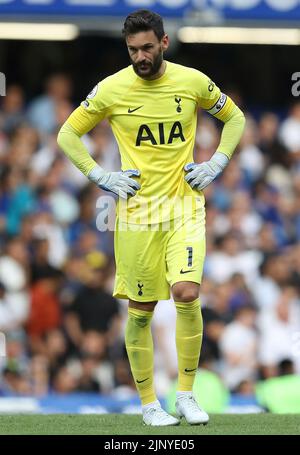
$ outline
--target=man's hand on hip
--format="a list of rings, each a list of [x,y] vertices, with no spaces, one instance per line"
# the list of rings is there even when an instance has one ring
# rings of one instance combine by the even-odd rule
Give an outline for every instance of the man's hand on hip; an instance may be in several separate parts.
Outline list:
[[[107,191],[112,192],[122,198],[126,199],[131,196],[135,195],[137,190],[141,188],[140,184],[131,177],[140,177],[140,171],[136,169],[114,172],[107,172],[99,166],[97,166],[90,171],[88,178],[93,182],[100,188]]]
[[[207,187],[216,177],[218,177],[227,165],[229,161],[228,157],[223,153],[219,152],[215,152],[212,158],[208,161],[198,164],[194,163],[190,163],[184,166],[184,170],[189,173],[185,177],[185,179],[193,189],[200,191]]]

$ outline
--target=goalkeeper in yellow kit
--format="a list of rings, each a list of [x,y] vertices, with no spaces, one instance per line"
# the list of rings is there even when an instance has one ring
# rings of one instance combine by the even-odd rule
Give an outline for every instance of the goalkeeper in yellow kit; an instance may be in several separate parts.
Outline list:
[[[245,119],[238,107],[202,72],[163,60],[163,54],[168,48],[169,40],[164,31],[162,17],[150,11],[140,10],[126,17],[123,31],[132,65],[101,81],[71,115],[61,129],[58,138],[59,145],[76,166],[96,185],[119,196],[115,234],[116,275],[114,297],[129,299],[129,305],[125,341],[132,372],[142,404],[143,420],[146,425],[161,426],[179,424],[180,420],[166,413],[161,407],[155,393],[153,378],[153,345],[151,331],[151,321],[157,300],[169,299],[171,289],[177,311],[176,340],[178,359],[178,388],[176,406],[178,417],[185,417],[189,424],[205,424],[210,419],[194,399],[192,391],[200,354],[203,328],[199,295],[205,251],[205,215],[203,189],[221,173],[228,163],[242,135]],[[108,118],[119,147],[122,166],[121,172],[107,172],[98,165],[87,152],[80,138],[104,118]],[[193,156],[198,106],[222,121],[224,125],[219,146],[209,161],[199,164],[193,163]]]

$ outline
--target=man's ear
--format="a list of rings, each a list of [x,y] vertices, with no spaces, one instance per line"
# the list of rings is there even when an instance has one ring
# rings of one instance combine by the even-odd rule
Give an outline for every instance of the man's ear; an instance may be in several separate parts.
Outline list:
[[[168,49],[169,45],[169,38],[167,34],[165,34],[162,39],[161,42],[163,52],[164,51],[166,51]]]

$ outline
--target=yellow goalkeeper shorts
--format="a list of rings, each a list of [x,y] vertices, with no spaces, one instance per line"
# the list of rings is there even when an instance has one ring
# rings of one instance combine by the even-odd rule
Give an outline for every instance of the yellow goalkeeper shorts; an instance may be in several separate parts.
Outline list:
[[[113,295],[118,298],[129,299],[140,302],[148,302],[160,300],[166,300],[170,298],[170,287],[178,282],[187,281],[201,283],[206,248],[205,237],[205,208],[203,207],[191,216],[174,220],[169,223],[162,223],[147,225],[128,224],[117,218],[116,223],[114,242],[116,265],[116,275]]]

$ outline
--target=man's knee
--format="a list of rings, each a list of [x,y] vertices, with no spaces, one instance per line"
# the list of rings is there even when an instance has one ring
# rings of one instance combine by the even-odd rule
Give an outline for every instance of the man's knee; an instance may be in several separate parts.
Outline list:
[[[191,302],[197,299],[199,296],[200,287],[199,284],[192,282],[179,282],[175,284],[174,284],[172,288],[172,292],[173,296],[175,302]]]

